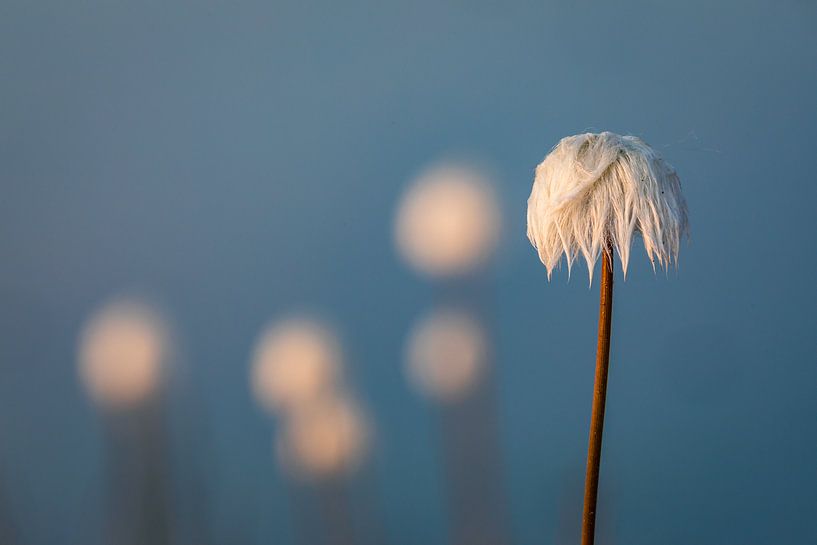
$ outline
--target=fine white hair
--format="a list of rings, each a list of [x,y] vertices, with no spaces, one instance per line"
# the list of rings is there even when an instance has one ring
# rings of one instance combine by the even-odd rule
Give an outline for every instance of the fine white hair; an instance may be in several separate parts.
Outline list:
[[[569,273],[575,259],[581,254],[587,262],[591,283],[595,264],[601,252],[618,252],[626,279],[631,240],[634,232],[641,233],[647,254],[655,270],[655,260],[666,269],[673,261],[677,265],[680,240],[688,231],[688,213],[676,171],[640,138],[603,132],[599,134],[587,133],[563,138],[537,167],[527,213],[527,234],[547,270],[549,280],[554,268],[565,254]]]

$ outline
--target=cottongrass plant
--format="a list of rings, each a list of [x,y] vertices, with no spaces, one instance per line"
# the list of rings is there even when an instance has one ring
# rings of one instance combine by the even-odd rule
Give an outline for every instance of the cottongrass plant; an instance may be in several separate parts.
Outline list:
[[[103,420],[107,451],[108,487],[106,532],[107,542],[166,544],[171,542],[172,521],[168,483],[171,477],[168,462],[168,438],[165,426],[165,402],[169,392],[170,369],[175,359],[171,332],[167,322],[157,310],[137,299],[118,298],[103,306],[87,321],[79,338],[78,355],[78,373],[87,393]]]
[[[599,327],[593,400],[589,440],[582,525],[582,545],[592,545],[594,540],[596,507],[609,357],[613,286],[613,252],[619,254],[625,279],[629,260],[630,244],[635,233],[640,233],[648,256],[655,270],[655,262],[665,269],[677,262],[681,237],[688,233],[688,214],[677,173],[656,152],[639,138],[604,132],[599,134],[587,133],[563,138],[537,168],[527,211],[528,235],[550,277],[564,254],[569,272],[579,255],[587,261],[591,284],[596,261],[602,256]]]
[[[324,542],[333,545],[348,545],[356,541],[357,522],[350,495],[353,481],[368,455],[373,433],[371,423],[346,382],[341,343],[333,329],[319,320],[296,315],[268,325],[259,337],[253,353],[250,371],[250,387],[260,407],[276,418],[279,425],[274,448],[279,466],[292,486],[291,499],[302,540],[310,542],[322,535]],[[312,524],[312,507],[318,507],[319,525]]]

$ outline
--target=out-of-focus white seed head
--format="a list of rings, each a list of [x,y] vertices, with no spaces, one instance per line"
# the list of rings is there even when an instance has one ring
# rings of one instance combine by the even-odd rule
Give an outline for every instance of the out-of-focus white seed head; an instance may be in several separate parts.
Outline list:
[[[463,311],[447,309],[433,312],[418,323],[411,334],[407,348],[407,372],[410,380],[421,393],[441,402],[453,402],[461,399],[471,392],[481,379],[487,362],[488,350],[485,332],[473,317]]]
[[[335,388],[341,373],[341,352],[339,342],[331,330],[323,324],[313,320],[302,318],[294,318],[270,325],[262,334],[256,345],[252,361],[251,376],[251,388],[258,403],[271,412],[292,410],[303,404],[309,403]]]
[[[396,215],[395,236],[399,252],[412,267],[425,274],[437,277],[453,276],[467,273],[482,264],[494,252],[499,236],[501,216],[494,192],[488,179],[482,172],[471,167],[444,164],[426,171],[413,183],[403,197]]]
[[[92,399],[102,407],[110,409],[125,409],[139,405],[155,393],[161,383],[163,367],[168,357],[169,336],[165,324],[156,311],[137,301],[120,300],[103,307],[88,321],[81,335],[79,350],[79,372],[82,382]]]
[[[360,408],[348,397],[339,392],[301,407],[289,414],[277,439],[276,447],[279,463],[284,470],[298,477],[317,478],[333,477],[353,470],[360,464],[366,453],[370,440],[370,426]]]

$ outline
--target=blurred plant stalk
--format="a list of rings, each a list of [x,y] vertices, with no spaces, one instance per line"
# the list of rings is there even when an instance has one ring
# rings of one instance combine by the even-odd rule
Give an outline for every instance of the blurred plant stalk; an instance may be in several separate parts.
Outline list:
[[[509,543],[504,484],[502,472],[503,465],[499,437],[499,425],[496,394],[494,347],[485,295],[489,292],[483,275],[478,274],[472,278],[444,284],[437,298],[445,304],[458,308],[479,325],[482,333],[482,362],[472,384],[459,395],[437,403],[440,419],[440,431],[443,449],[442,453],[449,497],[449,509],[452,514],[451,540],[454,545],[500,545]]]

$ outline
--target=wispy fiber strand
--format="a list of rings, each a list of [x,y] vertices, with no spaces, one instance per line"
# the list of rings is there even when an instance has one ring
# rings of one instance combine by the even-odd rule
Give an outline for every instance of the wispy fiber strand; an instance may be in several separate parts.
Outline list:
[[[677,263],[680,240],[688,230],[688,214],[677,174],[653,149],[637,137],[604,132],[599,134],[587,133],[563,138],[537,167],[532,192],[528,201],[528,237],[536,249],[550,279],[553,270],[565,253],[569,273],[575,259],[581,254],[587,262],[591,283],[595,263],[602,251],[615,251],[619,254],[625,278],[628,266],[630,246],[634,232],[641,233],[647,254],[655,269],[656,259],[661,267],[668,268],[671,263]]]

